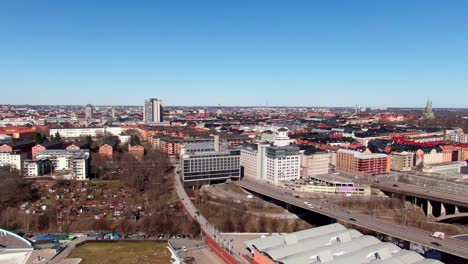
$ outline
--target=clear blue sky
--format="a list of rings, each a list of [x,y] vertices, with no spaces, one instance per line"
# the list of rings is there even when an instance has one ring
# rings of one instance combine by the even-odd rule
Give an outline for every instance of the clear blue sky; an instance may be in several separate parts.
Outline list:
[[[22,104],[141,104],[146,97],[162,98],[168,105],[264,105],[268,99],[270,105],[333,106],[355,105],[382,106],[424,106],[428,97],[434,100],[434,107],[468,107],[468,1],[396,0],[378,1],[374,0],[278,1],[243,0],[231,1],[176,0],[156,1],[115,1],[93,0],[63,1],[12,0],[0,2],[0,103]]]

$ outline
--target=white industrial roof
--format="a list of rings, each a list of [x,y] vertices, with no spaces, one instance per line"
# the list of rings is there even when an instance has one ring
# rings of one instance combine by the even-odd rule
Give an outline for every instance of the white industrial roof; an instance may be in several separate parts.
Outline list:
[[[315,263],[341,263],[345,264],[362,263],[409,264],[438,264],[443,262],[426,259],[417,253],[412,251],[404,250],[391,243],[385,243],[372,236],[363,235],[359,232],[353,229],[347,229],[340,224],[332,224],[284,235],[274,235],[245,242],[252,252],[255,250],[255,255],[260,253],[272,259],[276,263],[290,264]]]

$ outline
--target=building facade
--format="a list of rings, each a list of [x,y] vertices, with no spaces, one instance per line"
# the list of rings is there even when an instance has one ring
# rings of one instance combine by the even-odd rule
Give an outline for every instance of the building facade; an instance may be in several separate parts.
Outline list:
[[[227,150],[229,151],[215,152],[216,151],[208,152],[201,152],[181,155],[182,172],[182,178],[184,185],[189,186],[208,184],[214,182],[230,180],[240,180],[240,151],[236,150]]]
[[[265,159],[266,147],[271,146],[268,144],[253,144],[247,143],[242,145],[240,152],[240,157],[241,173],[242,177],[245,177],[249,179],[258,180],[264,180],[265,176]]]
[[[144,105],[143,114],[144,122],[147,123],[160,123],[164,121],[163,118],[163,101],[155,98],[150,98],[149,100],[145,100]]]
[[[405,152],[401,152],[399,153],[395,152],[395,153],[390,154],[391,162],[391,171],[407,172],[412,170],[413,169],[414,159],[414,153]]]
[[[277,185],[281,181],[288,181],[298,179],[300,178],[300,160],[299,147],[290,146],[286,146],[280,147],[275,146],[273,147],[266,147],[266,157],[265,161],[266,165],[266,182]]]
[[[113,140],[109,140],[101,144],[98,150],[98,154],[102,157],[109,159],[112,159],[113,157],[114,149],[116,148],[117,144],[117,142]]]
[[[107,134],[116,136],[121,134],[123,130],[121,127],[103,127],[99,128],[54,128],[49,130],[49,135],[54,135],[59,134],[61,138],[77,138],[90,136],[93,137],[105,136]]]
[[[93,106],[91,104],[87,104],[85,107],[85,118],[88,119],[92,119],[93,117]]]
[[[128,151],[131,156],[136,160],[143,160],[144,156],[145,149],[144,148],[142,145],[131,142],[128,145]]]
[[[328,174],[329,171],[330,157],[331,154],[327,152],[319,152],[310,154],[301,153],[301,165],[303,172],[303,176],[313,176],[317,175]]]
[[[336,170],[340,171],[359,174],[369,175],[373,175],[384,174],[390,172],[391,164],[390,157],[384,154],[367,154],[356,151],[344,149],[337,150],[336,166]]]
[[[46,150],[39,153],[37,157],[39,159],[46,159],[50,160],[53,172],[68,172],[71,179],[81,180],[85,180],[89,177],[90,167],[90,154],[88,150]]]
[[[24,161],[22,174],[27,177],[33,177],[42,176],[51,172],[52,170],[52,165],[51,161],[47,158],[36,158],[38,159],[30,160],[26,160]]]
[[[22,171],[24,161],[27,157],[25,153],[5,152],[0,152],[0,167],[10,167],[10,170],[15,171]]]

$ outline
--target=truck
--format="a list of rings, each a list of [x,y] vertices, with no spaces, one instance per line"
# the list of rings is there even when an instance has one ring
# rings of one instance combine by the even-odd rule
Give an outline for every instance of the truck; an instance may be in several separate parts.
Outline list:
[[[434,232],[431,236],[439,239],[445,239],[445,234],[444,232],[440,232],[436,231],[438,232]]]

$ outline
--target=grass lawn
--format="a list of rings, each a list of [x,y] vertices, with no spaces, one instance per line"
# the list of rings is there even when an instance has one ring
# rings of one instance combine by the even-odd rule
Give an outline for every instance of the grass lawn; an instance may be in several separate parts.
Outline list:
[[[171,256],[166,243],[154,242],[121,242],[117,243],[87,243],[74,249],[70,255],[66,258],[82,258],[82,264],[109,264],[126,263],[130,264],[132,263],[139,264],[137,263],[148,264],[163,264],[170,263]]]

